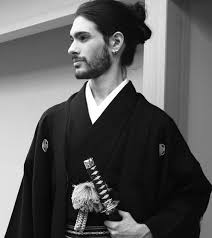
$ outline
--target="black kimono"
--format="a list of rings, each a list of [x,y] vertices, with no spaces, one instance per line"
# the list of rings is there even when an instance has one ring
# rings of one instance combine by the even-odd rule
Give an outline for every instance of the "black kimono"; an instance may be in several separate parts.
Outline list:
[[[137,222],[146,224],[152,233],[154,238],[194,238],[199,237],[200,228],[199,223],[207,207],[212,187],[204,175],[198,162],[193,156],[173,120],[164,112],[146,101],[142,95],[136,92],[130,81],[115,98],[93,125],[90,120],[85,97],[85,86],[65,102],[55,106],[46,111],[41,118],[36,129],[35,135],[24,165],[24,174],[21,185],[5,238],[64,238],[66,222],[71,220],[74,216],[67,198],[70,197],[70,188],[72,184],[77,184],[89,180],[82,162],[89,157],[93,157],[102,176],[114,192],[114,198],[120,200],[120,209],[129,212]]]

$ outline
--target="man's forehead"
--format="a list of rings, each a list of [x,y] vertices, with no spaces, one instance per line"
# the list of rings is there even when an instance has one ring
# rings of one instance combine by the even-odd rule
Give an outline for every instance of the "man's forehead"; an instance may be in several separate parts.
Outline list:
[[[81,32],[85,32],[92,33],[97,32],[96,24],[94,22],[90,21],[84,17],[83,16],[80,16],[76,17],[73,23],[70,31],[70,35],[74,36],[76,33]]]

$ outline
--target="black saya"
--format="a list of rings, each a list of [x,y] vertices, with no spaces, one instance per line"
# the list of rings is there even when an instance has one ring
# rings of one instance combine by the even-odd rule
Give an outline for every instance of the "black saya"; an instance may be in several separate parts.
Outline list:
[[[104,213],[107,215],[108,219],[109,220],[114,221],[118,221],[122,220],[121,216],[119,215],[117,207],[119,202],[120,201],[113,200],[110,195],[109,193],[109,189],[106,183],[102,178],[98,171],[93,158],[88,158],[90,159],[84,160],[84,164],[89,176],[95,187],[97,193],[100,199],[100,201],[103,207],[103,209],[102,213]]]

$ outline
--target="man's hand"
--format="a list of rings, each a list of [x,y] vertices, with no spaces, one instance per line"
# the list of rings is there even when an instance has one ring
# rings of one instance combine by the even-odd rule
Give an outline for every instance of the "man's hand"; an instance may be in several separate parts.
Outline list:
[[[119,213],[122,218],[122,220],[120,221],[105,221],[104,223],[105,225],[108,229],[110,233],[113,238],[123,238],[127,237],[136,238],[152,238],[152,237],[151,233],[148,227],[144,224],[140,224],[135,221],[129,212],[127,212],[119,210]]]

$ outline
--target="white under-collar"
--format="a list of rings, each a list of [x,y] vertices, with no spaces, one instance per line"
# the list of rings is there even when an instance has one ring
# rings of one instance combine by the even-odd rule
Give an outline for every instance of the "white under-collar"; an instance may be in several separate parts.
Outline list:
[[[90,86],[90,79],[87,83],[86,86],[85,93],[88,109],[88,111],[92,124],[96,121],[107,107],[118,94],[130,80],[126,79],[120,83],[106,98],[102,101],[100,105],[97,105],[92,93]]]

